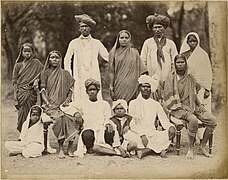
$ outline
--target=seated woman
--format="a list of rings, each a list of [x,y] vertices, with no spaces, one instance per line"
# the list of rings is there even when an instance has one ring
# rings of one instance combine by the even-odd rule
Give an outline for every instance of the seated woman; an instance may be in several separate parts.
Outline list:
[[[36,157],[41,156],[44,149],[44,143],[43,128],[43,124],[41,119],[42,109],[40,106],[35,105],[30,108],[30,111],[25,122],[23,123],[22,130],[20,134],[19,141],[6,141],[5,146],[9,151],[10,151],[9,156],[14,156],[22,153],[22,154],[25,158]]]
[[[208,111],[204,107],[201,103],[196,95],[196,82],[194,77],[190,74],[188,74],[188,70],[187,61],[185,55],[177,55],[174,60],[175,71],[169,76],[165,82],[164,89],[164,101],[163,105],[165,110],[168,114],[180,119],[186,120],[188,123],[188,134],[189,142],[188,151],[186,157],[193,160],[193,145],[196,135],[198,128],[198,119],[206,126],[205,132],[204,130],[203,138],[200,144],[200,150],[207,158],[212,156],[207,152],[206,148],[206,144],[216,126],[216,120],[214,116]]]
[[[76,118],[72,116],[66,115],[60,110],[59,105],[68,106],[71,100],[74,81],[73,77],[69,73],[69,72],[61,68],[62,58],[61,53],[55,50],[49,53],[46,61],[44,69],[41,75],[41,94],[43,101],[44,112],[54,121],[53,129],[54,135],[58,138],[59,150],[59,159],[65,158],[63,147],[64,141],[69,142],[67,153],[70,157],[73,157],[72,147],[74,139],[78,136],[82,122],[76,122]],[[46,118],[45,121],[49,121]]]
[[[111,109],[108,103],[102,99],[98,99],[98,93],[100,89],[100,82],[91,78],[85,81],[85,88],[88,95],[88,100],[84,101],[82,104],[78,104],[78,102],[74,101],[67,107],[61,106],[61,110],[66,114],[75,115],[78,117],[82,116],[84,122],[83,126],[84,128],[80,135],[78,144],[77,149],[73,154],[83,158],[85,153],[101,152],[104,154],[115,155],[116,153],[111,146],[105,143],[104,138],[105,122],[107,122],[111,116]]]
[[[123,157],[128,157],[130,154],[130,152],[136,150],[137,146],[137,143],[131,140],[136,138],[140,139],[140,138],[136,133],[132,132],[131,127],[131,122],[134,120],[133,117],[127,114],[127,107],[128,109],[127,102],[124,100],[120,99],[118,100],[113,102],[113,106],[112,107],[114,114],[115,115],[110,118],[110,122],[109,122],[104,126],[106,126],[105,135],[105,142],[114,147],[115,151]]]
[[[109,54],[109,65],[110,87],[110,94],[113,100],[122,99],[126,100],[129,103],[131,100],[136,98],[138,94],[138,79],[141,74],[147,73],[146,67],[144,65],[140,58],[140,56],[137,50],[137,49],[131,47],[131,36],[130,32],[126,30],[123,30],[118,33],[116,41],[114,46],[111,50]]]

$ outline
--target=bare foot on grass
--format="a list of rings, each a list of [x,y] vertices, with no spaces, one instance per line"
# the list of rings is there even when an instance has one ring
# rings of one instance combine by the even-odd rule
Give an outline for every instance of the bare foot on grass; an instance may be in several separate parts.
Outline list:
[[[200,152],[205,156],[211,158],[212,156],[212,155],[208,153],[206,149],[202,147],[199,147]]]
[[[60,149],[58,156],[59,159],[64,159],[66,157],[63,151],[61,150]]]

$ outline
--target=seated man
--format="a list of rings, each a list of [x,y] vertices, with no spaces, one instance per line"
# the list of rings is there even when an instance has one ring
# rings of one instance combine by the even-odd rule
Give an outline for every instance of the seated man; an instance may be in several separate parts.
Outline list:
[[[141,75],[139,79],[139,87],[140,93],[136,99],[131,101],[129,105],[129,114],[134,117],[134,125],[131,129],[139,135],[144,146],[144,149],[137,151],[137,157],[141,158],[151,152],[151,150],[155,151],[156,153],[160,153],[161,157],[165,157],[166,150],[169,146],[172,140],[175,136],[175,128],[169,121],[161,105],[156,101],[150,98],[154,82],[153,82],[152,78],[146,75]],[[157,130],[155,126],[155,122],[157,117],[158,117],[162,127],[165,130],[161,131]]]
[[[212,134],[214,129],[216,126],[216,122],[215,118],[211,113],[206,110],[199,100],[196,95],[196,82],[194,78],[191,74],[188,74],[188,71],[186,57],[183,55],[177,55],[174,60],[175,71],[169,76],[165,82],[164,89],[164,101],[163,105],[167,112],[171,115],[177,118],[185,120],[188,122],[188,130],[189,144],[188,151],[186,157],[193,160],[193,145],[198,128],[198,119],[206,126],[204,133],[203,138],[200,144],[200,150],[207,158],[212,156],[206,151],[205,147],[208,140]]]
[[[134,121],[133,117],[127,114],[127,110],[128,108],[127,103],[124,99],[120,99],[118,100],[113,102],[113,106],[112,107],[114,114],[110,119],[110,122],[107,122],[106,126],[105,135],[105,142],[114,147],[115,151],[123,157],[129,157],[131,151],[136,150],[136,149],[138,145],[135,141],[132,140],[138,139],[137,140],[141,138],[136,134],[137,133],[132,132],[131,127],[132,121]]]
[[[71,115],[71,116],[82,117],[84,121],[83,128],[84,128],[80,135],[77,150],[73,154],[83,158],[85,153],[98,152],[102,152],[106,154],[115,155],[116,153],[110,145],[105,144],[104,137],[105,125],[104,127],[105,121],[108,121],[111,116],[111,109],[108,103],[102,99],[98,99],[98,93],[100,89],[100,85],[99,81],[89,78],[85,82],[86,93],[88,94],[88,99],[81,104],[77,104],[75,100],[66,107],[61,106],[61,110],[65,113]]]
[[[41,118],[42,110],[40,106],[35,105],[33,106],[32,106],[26,120],[23,124],[21,133],[20,134],[19,141],[6,141],[5,146],[9,151],[10,151],[9,156],[14,156],[20,154],[22,154],[25,158],[36,157],[41,156],[44,149],[44,141],[43,128],[43,124]]]

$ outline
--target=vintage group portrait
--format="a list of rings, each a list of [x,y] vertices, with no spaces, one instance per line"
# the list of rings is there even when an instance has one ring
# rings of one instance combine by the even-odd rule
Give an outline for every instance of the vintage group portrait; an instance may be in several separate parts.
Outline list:
[[[227,2],[223,1],[104,1],[12,1],[2,0],[1,6],[1,179],[149,179],[226,179],[228,170],[227,135],[227,19]]]

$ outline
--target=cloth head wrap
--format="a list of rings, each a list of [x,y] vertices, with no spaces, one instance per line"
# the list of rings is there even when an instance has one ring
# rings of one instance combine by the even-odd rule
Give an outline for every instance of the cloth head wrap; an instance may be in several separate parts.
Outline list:
[[[168,27],[170,23],[170,19],[166,16],[158,14],[154,14],[156,15],[149,15],[146,19],[146,23],[149,30],[151,30],[153,24],[156,23],[160,24],[164,26],[166,28]]]
[[[90,85],[95,85],[98,91],[99,89],[100,91],[100,82],[91,78],[89,80],[88,78],[85,82],[85,86],[87,90]]]
[[[112,109],[114,110],[118,105],[124,106],[123,107],[127,113],[127,110],[128,106],[126,101],[122,99],[117,99],[119,100],[113,101]]]
[[[145,75],[141,75],[138,80],[139,84],[139,85],[144,84],[149,84],[151,87],[151,92],[155,92],[157,89],[159,84],[159,80],[157,76],[155,75],[151,77],[147,75],[143,74]]]
[[[86,14],[81,14],[83,15],[76,15],[74,16],[75,18],[78,23],[82,23],[81,22],[86,24],[90,26],[92,28],[94,28],[96,24],[96,23],[90,16]]]
[[[30,111],[30,115],[34,112],[38,112],[39,115],[41,115],[42,111],[41,107],[37,105],[35,105],[31,107]]]

